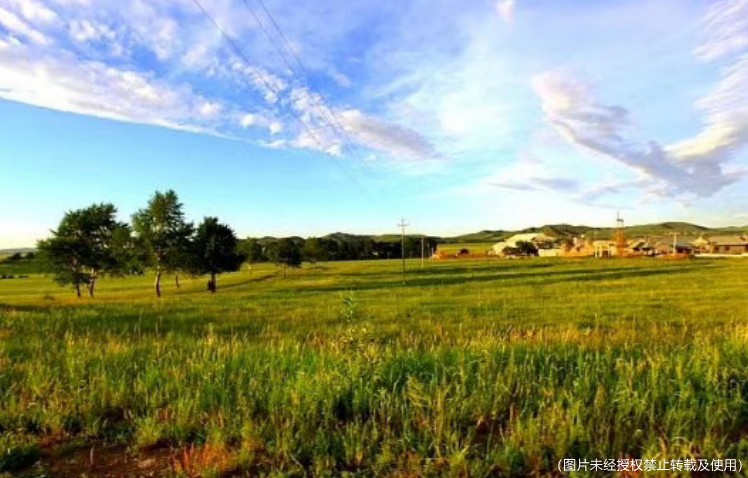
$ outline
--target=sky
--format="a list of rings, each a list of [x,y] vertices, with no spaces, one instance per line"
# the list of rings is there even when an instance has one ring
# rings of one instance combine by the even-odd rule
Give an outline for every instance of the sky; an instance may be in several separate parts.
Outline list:
[[[192,221],[216,215],[243,236],[395,232],[402,216],[412,232],[442,235],[560,223],[613,226],[618,211],[629,225],[675,220],[714,226],[748,225],[748,0],[469,0],[319,0],[0,0],[0,248],[30,246],[53,230],[65,212],[99,202],[114,202],[125,221],[157,190],[175,189]]]

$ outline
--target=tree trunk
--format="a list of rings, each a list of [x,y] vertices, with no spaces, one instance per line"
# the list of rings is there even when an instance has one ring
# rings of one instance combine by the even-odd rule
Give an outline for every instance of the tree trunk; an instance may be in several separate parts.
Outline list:
[[[175,273],[175,284],[177,289],[180,289],[181,287],[179,279],[179,274],[177,273]]]
[[[211,293],[215,293],[217,288],[216,278],[216,274],[212,272],[211,275],[208,288]]]
[[[90,279],[88,287],[89,295],[92,299],[94,296],[95,286],[96,280],[97,279],[93,278],[91,279]]]
[[[79,299],[82,297],[80,283],[76,282],[75,286],[76,290],[77,296]]]
[[[160,298],[161,296],[161,291],[160,284],[162,273],[160,269],[158,269],[156,274],[155,285],[155,289],[157,297]]]

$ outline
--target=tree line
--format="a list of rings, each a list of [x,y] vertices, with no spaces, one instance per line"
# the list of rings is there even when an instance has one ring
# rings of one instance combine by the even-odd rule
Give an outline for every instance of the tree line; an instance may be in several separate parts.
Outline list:
[[[406,258],[415,258],[421,256],[422,251],[429,256],[437,245],[436,238],[424,238],[423,242],[418,238],[410,236],[404,238],[404,245],[400,240],[394,241],[385,241],[363,236],[341,236],[339,237],[311,237],[306,239],[295,237],[279,239],[273,238],[248,238],[240,241],[240,249],[245,253],[250,263],[269,262],[278,263],[278,259],[283,259],[288,255],[281,252],[292,249],[302,260],[313,264],[317,262],[384,259],[401,259],[403,251]]]
[[[155,192],[144,208],[132,215],[130,224],[116,220],[117,210],[114,205],[105,203],[67,212],[49,238],[37,242],[38,256],[44,267],[60,285],[73,287],[79,298],[85,289],[93,298],[98,280],[105,276],[119,276],[141,274],[151,271],[155,274],[154,290],[157,297],[161,297],[162,278],[166,274],[174,275],[176,288],[180,288],[179,275],[208,276],[207,291],[216,293],[218,274],[239,270],[243,263],[271,262],[283,268],[284,278],[288,267],[297,268],[305,261],[311,263],[341,260],[401,258],[401,244],[356,236],[329,238],[238,239],[232,228],[213,217],[206,217],[197,226],[186,220],[182,205],[173,189],[165,192]],[[432,237],[424,241],[406,236],[404,245],[405,257],[419,257],[422,249],[430,252],[437,243]]]

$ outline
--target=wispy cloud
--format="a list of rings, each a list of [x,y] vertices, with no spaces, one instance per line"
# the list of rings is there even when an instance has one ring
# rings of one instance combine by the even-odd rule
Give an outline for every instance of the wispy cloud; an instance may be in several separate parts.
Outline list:
[[[720,162],[729,159],[735,152],[748,143],[748,0],[734,0],[715,3],[710,9],[704,20],[705,41],[695,50],[696,57],[703,62],[722,62],[721,78],[712,91],[697,102],[696,107],[704,113],[704,126],[701,132],[694,137],[670,146],[668,150],[683,161],[698,163]]]
[[[273,44],[263,37],[249,9],[239,0],[228,0],[206,4],[209,14],[245,52],[238,56],[191,1],[169,0],[157,3],[138,1],[123,4],[108,0],[98,2],[95,9],[84,0],[6,0],[0,4],[0,98],[74,113],[203,133],[236,136],[275,146],[312,149],[334,154],[357,148],[375,150],[382,156],[398,160],[440,156],[427,139],[412,128],[347,105],[334,105],[329,98],[309,88],[309,79],[297,76],[278,60]],[[353,82],[338,66],[307,55],[311,75],[325,74],[336,88],[349,88]]]
[[[525,191],[551,191],[568,195],[577,193],[580,186],[579,180],[573,177],[560,175],[558,170],[530,153],[525,153],[511,166],[503,169],[499,172],[483,180],[483,184],[493,187],[512,190]]]
[[[684,154],[668,150],[655,140],[641,141],[630,132],[630,115],[628,110],[622,106],[605,104],[599,101],[591,87],[582,79],[561,71],[553,71],[536,76],[533,80],[534,87],[541,100],[546,117],[562,136],[572,143],[601,154],[643,174],[651,180],[651,186],[666,195],[693,194],[707,196],[738,180],[742,175],[737,172],[724,172],[722,163],[726,158],[722,155],[706,155],[698,161],[687,161]]]
[[[649,179],[626,183],[627,187],[647,187],[654,192],[667,195],[683,195],[710,196],[743,177],[747,171],[731,164],[737,152],[748,143],[748,0],[728,0],[713,3],[703,20],[704,40],[694,51],[695,59],[705,62],[723,62],[720,79],[711,92],[696,102],[696,108],[703,113],[703,129],[690,138],[668,145],[655,140],[642,140],[631,132],[631,118],[627,107],[602,103],[591,87],[581,78],[563,71],[552,71],[536,76],[533,80],[533,85],[541,100],[546,117],[568,141],[613,159],[643,174]]]

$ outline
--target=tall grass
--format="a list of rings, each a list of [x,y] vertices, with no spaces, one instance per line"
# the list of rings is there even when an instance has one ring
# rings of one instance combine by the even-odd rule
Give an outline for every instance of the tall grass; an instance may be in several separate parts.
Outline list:
[[[326,264],[294,273],[285,280],[266,267],[221,278],[216,297],[203,293],[201,280],[190,281],[161,301],[150,298],[149,278],[107,281],[95,301],[73,299],[41,277],[0,287],[0,470],[18,470],[49,443],[118,441],[142,452],[164,446],[225,450],[233,470],[247,475],[336,476],[347,473],[368,476],[481,476],[552,473],[561,458],[744,458],[748,452],[748,290],[748,263],[728,261],[663,263],[654,260],[590,261],[530,260],[431,264],[421,271],[414,260],[404,287],[395,262]]]

